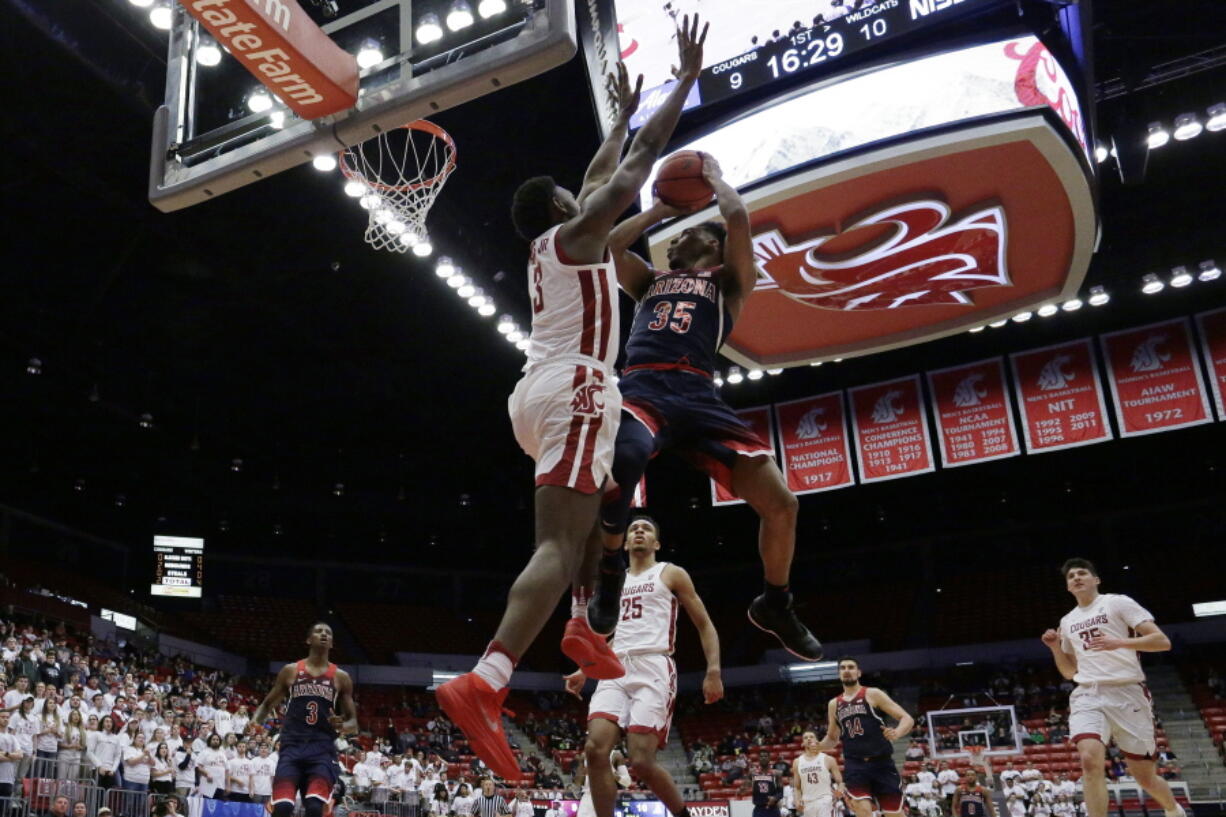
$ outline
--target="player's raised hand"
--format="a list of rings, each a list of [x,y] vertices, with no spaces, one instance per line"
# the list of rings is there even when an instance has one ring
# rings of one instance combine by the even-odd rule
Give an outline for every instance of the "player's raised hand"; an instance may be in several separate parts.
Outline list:
[[[898,740],[899,737],[897,729],[893,727],[886,727],[882,729],[882,734],[887,740],[892,742]]]
[[[1059,633],[1054,629],[1048,628],[1041,637],[1041,641],[1050,648],[1055,648],[1059,642]]]
[[[610,73],[607,78],[608,86],[617,88],[618,106],[619,104],[618,117],[626,123],[638,108],[642,86],[644,79],[642,74],[638,75],[636,83],[632,88],[630,84],[628,71],[624,63],[618,62],[616,73]]]
[[[587,679],[586,675],[580,670],[568,675],[564,676],[564,683],[566,691],[578,698],[582,699],[581,693],[584,685]]]
[[[722,169],[715,157],[702,151],[701,155],[703,160],[702,165],[702,171],[703,177],[707,182],[713,186],[718,182],[723,182],[723,174]]]
[[[699,34],[699,16],[695,13],[692,22],[688,14],[683,17],[682,25],[676,32],[679,51],[679,65],[672,68],[673,76],[682,81],[692,81],[697,79],[702,68],[703,54],[703,46],[710,23],[704,24]]]
[[[714,671],[708,672],[704,678],[702,688],[705,704],[712,704],[720,700],[724,697],[724,688],[720,674]]]
[[[655,196],[651,208],[652,213],[658,216],[658,220],[681,217],[702,208],[705,205],[699,204],[688,209],[667,203]]]

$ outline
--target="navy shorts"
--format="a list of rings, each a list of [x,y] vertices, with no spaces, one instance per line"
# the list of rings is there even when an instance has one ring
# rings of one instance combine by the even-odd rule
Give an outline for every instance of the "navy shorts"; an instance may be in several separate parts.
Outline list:
[[[896,812],[900,810],[902,801],[901,780],[893,759],[889,756],[881,756],[865,760],[845,756],[843,774],[846,790],[855,799],[875,799],[882,812]]]
[[[336,781],[336,750],[332,743],[317,742],[280,747],[273,785],[273,802],[288,800],[293,803],[296,794],[301,792],[304,797],[313,796],[326,801],[331,799],[332,790]]]
[[[672,448],[731,492],[731,468],[738,455],[774,455],[773,447],[763,439],[720,398],[712,380],[700,373],[683,370],[635,369],[623,375],[618,384],[623,398],[623,410],[650,430],[655,440],[655,454]]]

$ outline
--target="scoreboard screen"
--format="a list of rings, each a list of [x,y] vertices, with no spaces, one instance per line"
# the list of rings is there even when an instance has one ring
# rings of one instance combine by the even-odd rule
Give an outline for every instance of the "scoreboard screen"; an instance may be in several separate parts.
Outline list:
[[[202,593],[204,538],[155,535],[153,544],[154,560],[153,580],[150,591],[153,596],[200,598]]]

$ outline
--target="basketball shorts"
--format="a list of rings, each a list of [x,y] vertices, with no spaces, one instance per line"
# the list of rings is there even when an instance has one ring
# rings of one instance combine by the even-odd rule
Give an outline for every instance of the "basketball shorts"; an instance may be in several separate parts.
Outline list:
[[[1151,696],[1146,686],[1142,682],[1116,685],[1096,684],[1081,684],[1070,695],[1069,726],[1073,744],[1085,738],[1095,738],[1108,745],[1112,739],[1126,756],[1133,759],[1153,758],[1157,748]]]
[[[901,779],[891,756],[881,756],[868,759],[844,757],[844,784],[849,795],[854,799],[861,800],[872,799],[876,801],[880,810],[884,812],[896,812],[902,809]]]
[[[603,719],[615,722],[624,732],[655,734],[661,749],[666,745],[676,697],[677,681],[675,664],[670,656],[662,654],[621,656],[626,673],[622,678],[600,681],[590,701],[588,720]]]
[[[515,437],[523,450],[536,462],[535,484],[569,488],[589,495],[601,490],[612,466],[614,445],[622,404],[618,386],[609,380],[604,369],[577,361],[540,364],[532,367],[520,380],[507,403]]]
[[[738,456],[774,456],[773,446],[764,440],[719,397],[712,380],[699,374],[682,370],[638,369],[625,374],[619,383],[624,403],[624,410],[648,428],[655,438],[655,454],[672,448],[694,465],[707,473],[725,488],[732,492],[731,469]]]
[[[802,817],[833,817],[833,797],[829,796],[823,796],[811,801],[807,800],[803,802]]]
[[[285,802],[293,803],[297,794],[301,792],[304,797],[315,797],[326,802],[330,802],[336,779],[336,751],[332,743],[319,742],[284,746],[280,748],[273,784],[272,803]]]
[[[577,807],[576,817],[596,817],[596,813],[591,793],[589,789],[585,786],[581,798]]]

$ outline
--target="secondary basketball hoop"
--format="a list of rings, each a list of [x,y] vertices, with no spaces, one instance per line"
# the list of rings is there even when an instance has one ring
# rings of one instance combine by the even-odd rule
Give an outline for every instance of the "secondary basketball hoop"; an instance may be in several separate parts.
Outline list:
[[[440,127],[425,120],[418,120],[360,143],[339,153],[339,166],[346,179],[345,192],[354,197],[368,213],[368,224],[365,233],[365,241],[376,249],[404,252],[411,249],[419,256],[427,255],[432,251],[425,223],[426,216],[456,165],[456,149],[452,137]]]

